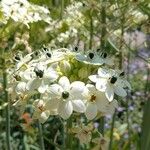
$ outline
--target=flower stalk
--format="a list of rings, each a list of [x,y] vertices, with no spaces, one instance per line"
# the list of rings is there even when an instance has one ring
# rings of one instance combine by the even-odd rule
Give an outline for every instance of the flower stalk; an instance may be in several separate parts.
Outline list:
[[[71,128],[72,128],[72,115],[67,121],[67,130],[66,128],[67,133],[66,144],[66,149],[70,149],[71,150],[72,148],[72,143],[73,145],[72,141],[73,143],[73,138],[71,133],[69,133]]]
[[[102,29],[101,32],[101,42],[100,40],[101,45],[101,49],[104,50],[105,48],[106,38],[105,40],[106,32],[106,11],[105,0],[102,0],[101,16]],[[101,117],[100,119],[100,123],[99,130],[102,135],[104,135],[104,117]]]
[[[111,126],[110,137],[109,150],[112,150],[113,136],[114,125],[115,123],[116,111],[115,111],[113,115],[112,122]]]
[[[90,36],[89,49],[92,49],[92,45],[93,37],[93,19],[92,14],[93,16],[93,10],[91,10],[90,13]]]
[[[101,21],[102,25],[101,34],[101,49],[104,50],[105,49],[106,39],[105,40],[106,32],[106,11],[105,0],[102,1],[101,15]]]
[[[3,68],[4,66],[3,71],[3,82],[4,94],[6,103],[8,103],[8,105],[6,107],[6,136],[7,150],[11,150],[10,137],[10,104],[8,95],[7,86],[7,75],[5,63],[5,59],[4,62]]]
[[[41,150],[45,150],[44,141],[43,135],[43,131],[41,123],[38,121],[39,134],[40,144],[40,148]]]
[[[60,18],[63,19],[63,15],[64,7],[64,0],[61,0],[61,9],[60,14]]]

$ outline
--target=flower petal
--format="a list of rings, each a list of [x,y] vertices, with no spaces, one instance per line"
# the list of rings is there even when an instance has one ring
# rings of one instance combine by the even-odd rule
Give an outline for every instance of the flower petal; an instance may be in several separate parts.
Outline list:
[[[110,76],[110,71],[108,69],[100,68],[98,70],[98,75],[101,77],[105,78],[109,78]]]
[[[46,109],[50,110],[50,111],[58,108],[59,103],[59,99],[55,98],[56,99],[51,99],[46,102],[45,107]]]
[[[108,84],[105,92],[105,94],[109,102],[111,102],[114,98],[114,90],[113,86],[109,85]]]
[[[97,92],[96,95],[96,101],[97,107],[100,112],[104,112],[108,103],[109,103],[108,99],[106,97],[105,93],[99,92]]]
[[[127,94],[125,90],[120,86],[119,88],[119,86],[115,86],[114,90],[115,94],[117,94],[119,96],[123,97],[127,96]]]
[[[50,95],[52,98],[60,98],[63,91],[63,90],[61,86],[57,84],[54,84],[50,85],[47,91]]]
[[[60,78],[58,84],[59,82],[59,84],[64,90],[68,91],[70,87],[70,83],[69,79],[65,76],[64,76]]]
[[[42,81],[42,83],[38,89],[39,93],[43,93],[42,94],[47,90],[48,86],[49,85],[45,85]]]
[[[43,79],[33,79],[29,81],[26,86],[26,89],[30,91],[37,89],[38,89],[41,84],[42,80]]]
[[[96,83],[98,81],[99,77],[98,75],[92,75],[88,77],[92,82]]]
[[[62,101],[62,103],[61,101],[58,108],[58,112],[60,116],[64,119],[68,119],[71,115],[73,111],[73,107],[71,101],[67,101],[66,103],[66,101]]]
[[[87,56],[82,54],[78,53],[75,58],[79,61],[83,62],[84,61],[87,59]]]
[[[40,118],[39,119],[40,123],[43,123],[49,118],[50,112],[47,110],[45,111],[40,114]]]
[[[72,83],[70,87],[70,91],[71,95],[72,95],[77,98],[78,97],[80,97],[84,91],[85,89],[85,84],[83,82],[79,81],[76,81],[72,82]]]
[[[97,83],[96,81],[96,89],[102,92],[106,92],[105,91],[107,87],[107,79],[103,78],[99,78],[98,81]]]
[[[85,114],[87,118],[87,119],[91,120],[95,118],[97,114],[97,107],[95,103],[89,103],[87,106]]]
[[[74,100],[72,101],[73,109],[74,111],[82,113],[85,112],[85,108],[86,110],[84,102],[81,100]]]
[[[117,100],[113,100],[113,101],[107,104],[103,113],[105,113],[106,115],[110,115],[108,114],[112,115],[117,107],[118,107],[118,103]]]
[[[20,72],[20,76],[24,79],[28,81],[32,79],[33,76],[35,76],[35,74],[31,69],[26,69],[24,72]]]
[[[49,67],[44,74],[44,78],[43,76],[44,80],[45,80],[49,82],[53,82],[59,77],[57,72],[51,67]]]
[[[26,83],[24,82],[19,82],[17,85],[15,90],[17,94],[20,94],[26,91],[26,87],[25,89],[26,85]]]
[[[125,89],[126,87],[130,90],[131,90],[131,86],[129,82],[126,80],[124,80],[124,85]]]

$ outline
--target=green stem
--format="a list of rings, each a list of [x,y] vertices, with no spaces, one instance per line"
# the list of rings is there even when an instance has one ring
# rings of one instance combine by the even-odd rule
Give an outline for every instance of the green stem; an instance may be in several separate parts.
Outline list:
[[[130,138],[131,140],[130,136],[131,138],[130,132],[130,128],[129,115],[128,104],[129,106],[129,99],[127,98],[126,102],[126,106],[127,120],[127,125],[128,133],[128,137],[129,145],[128,143],[129,147],[130,150],[131,146]],[[127,73],[127,79],[129,82],[129,78],[130,66],[129,68],[130,62],[130,51],[128,51],[128,60]]]
[[[148,95],[150,90],[150,84],[149,80],[150,74],[150,69],[148,65],[147,72],[147,80],[145,84],[145,95],[144,100],[146,100],[145,105],[144,103],[144,108],[143,113],[144,111],[143,115],[142,122],[141,128],[142,126],[142,132],[140,140],[140,146],[141,150],[145,150],[149,149],[150,145],[150,130],[149,126],[150,118],[150,100]]]
[[[64,7],[64,0],[61,0],[61,9],[60,14],[60,18],[63,19],[63,15]]]
[[[100,40],[101,44],[101,49],[104,50],[105,49],[106,37],[105,39],[106,33],[106,11],[105,0],[102,0],[101,6],[102,4],[101,13],[101,22],[102,26],[101,35],[101,42]],[[102,135],[104,135],[104,117],[102,117],[98,120],[100,120],[100,123],[99,130]]]
[[[58,148],[62,150],[62,147],[59,145],[55,143],[51,140],[44,136],[44,139],[47,141],[56,148]]]
[[[115,112],[114,112],[111,126],[110,138],[109,149],[110,150],[112,150],[113,138],[113,134],[115,121],[116,113],[116,109]]]
[[[66,129],[67,133],[66,145],[66,149],[71,150],[72,150],[72,145],[73,139],[72,134],[69,133],[69,131],[72,127],[72,117],[70,117],[67,121],[67,131]]]
[[[105,40],[106,36],[105,38],[106,34],[106,11],[105,0],[102,1],[101,15],[102,31],[101,29],[101,48],[102,50],[105,49],[106,39]]]
[[[38,121],[39,134],[40,144],[40,150],[45,150],[44,141],[43,136],[43,132],[41,123]]]
[[[103,136],[104,136],[104,124],[105,122],[104,117],[101,117],[99,120],[100,124],[98,129]]]
[[[4,61],[3,76],[3,85],[5,97],[6,104],[7,102],[8,104],[6,107],[6,138],[7,146],[7,150],[11,150],[10,137],[10,105],[7,89],[7,74],[5,66],[5,59]]]
[[[93,10],[91,10],[90,13],[90,38],[89,47],[90,51],[92,48],[93,34],[93,17],[92,16],[93,12],[92,14]]]
[[[64,122],[65,121],[61,120],[61,118],[60,118],[62,125],[62,142],[63,140],[62,146],[63,148],[61,149],[65,150],[65,127]]]

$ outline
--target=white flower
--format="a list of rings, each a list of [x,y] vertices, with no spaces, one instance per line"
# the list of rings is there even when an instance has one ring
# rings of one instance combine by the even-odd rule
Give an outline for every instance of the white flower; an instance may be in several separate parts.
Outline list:
[[[93,148],[91,149],[94,150],[108,150],[109,146],[109,140],[108,139],[101,136],[100,138],[96,138],[91,141],[96,144],[98,144]]]
[[[62,48],[63,49],[50,50],[46,48],[45,48],[43,53],[42,54],[44,59],[42,60],[42,56],[40,60],[42,61],[45,61],[45,64],[50,64],[51,63],[58,62],[64,59],[67,54],[68,56],[67,50],[68,52],[68,49]],[[44,54],[46,57],[44,58]]]
[[[30,81],[27,82],[26,89],[30,91],[30,90],[32,91],[37,89],[40,93],[44,93],[47,89],[49,84],[52,82],[53,82],[58,78],[58,74],[57,73],[51,66],[49,67],[48,68],[41,63],[39,63],[36,67],[30,69],[30,68],[24,72],[24,78],[25,78]]]
[[[79,127],[75,127],[71,128],[70,132],[71,131],[73,133],[75,133],[75,137],[78,138],[81,144],[87,144],[91,141],[92,137],[92,132],[94,128],[93,125],[89,124],[87,126],[83,126],[85,125]]]
[[[113,65],[113,58],[112,60],[109,56],[108,58],[108,54],[104,52],[100,53],[101,52],[91,52],[93,51],[89,52],[86,54],[77,53],[75,58],[79,61],[84,62],[85,64],[100,65],[106,64],[111,65]]]
[[[95,118],[97,115],[99,111],[102,115],[110,114],[113,114],[115,110],[115,109],[117,106],[117,101],[115,100],[111,102],[108,101],[104,93],[97,90],[94,85],[90,84],[87,84],[86,86],[88,90],[85,94],[87,100],[86,105],[86,110],[85,114],[87,118],[87,119],[91,120]]]
[[[34,59],[34,61],[33,59],[31,63],[33,66],[33,63],[42,63],[46,65],[53,64],[51,63],[56,63],[60,61],[66,59],[64,58],[69,56],[67,55],[71,55],[70,51],[68,49],[64,48],[58,49],[54,49],[52,50],[46,47],[43,47],[41,51],[37,52],[34,52],[32,55],[32,56]]]
[[[16,87],[15,90],[17,94],[21,94],[26,92],[27,91],[26,88],[26,83],[24,82],[19,82]]]
[[[29,54],[28,54],[24,57],[21,55],[20,54],[15,56],[14,59],[15,59],[17,63],[16,66],[16,70],[20,69],[23,65],[26,65],[29,61],[30,63],[30,61],[32,58],[32,53],[31,53]]]
[[[34,119],[39,119],[40,122],[43,123],[47,120],[50,114],[50,112],[47,108],[46,110],[46,105],[45,101],[41,100],[42,99],[39,99],[35,100],[33,104],[34,108],[33,120]]]
[[[104,68],[99,68],[98,71],[98,75],[93,75],[89,76],[89,78],[92,82],[96,83],[96,87],[99,91],[104,92],[105,92],[105,94],[107,98],[110,102],[114,99],[114,93],[118,95],[118,96],[125,97],[127,94],[124,88],[128,86],[130,87],[130,84],[123,78],[121,77],[124,76],[124,72],[123,72],[119,74],[113,70],[103,69]]]
[[[64,76],[60,78],[58,84],[56,84],[50,85],[49,90],[48,88],[48,93],[52,96],[52,100],[56,100],[57,99],[59,100],[58,107],[58,113],[62,118],[66,119],[70,117],[70,116],[73,112],[73,110],[81,113],[85,112],[85,105],[83,101],[83,97],[82,93],[83,93],[85,88],[85,84],[83,82],[77,81],[70,83],[67,77]]]
[[[19,22],[25,24],[29,29],[29,23],[36,22],[42,20],[49,23],[51,19],[49,16],[49,12],[48,9],[45,8],[40,6],[29,3],[27,0],[2,0],[1,4],[0,2],[2,8],[2,12],[6,18],[6,20],[10,19],[10,18],[14,20],[15,22]]]

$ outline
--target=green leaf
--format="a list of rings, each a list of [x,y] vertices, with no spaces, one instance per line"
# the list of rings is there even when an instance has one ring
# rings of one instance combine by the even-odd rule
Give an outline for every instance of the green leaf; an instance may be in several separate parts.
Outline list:
[[[109,38],[107,41],[107,43],[106,48],[112,51],[113,52],[119,52],[120,51],[113,43]]]

